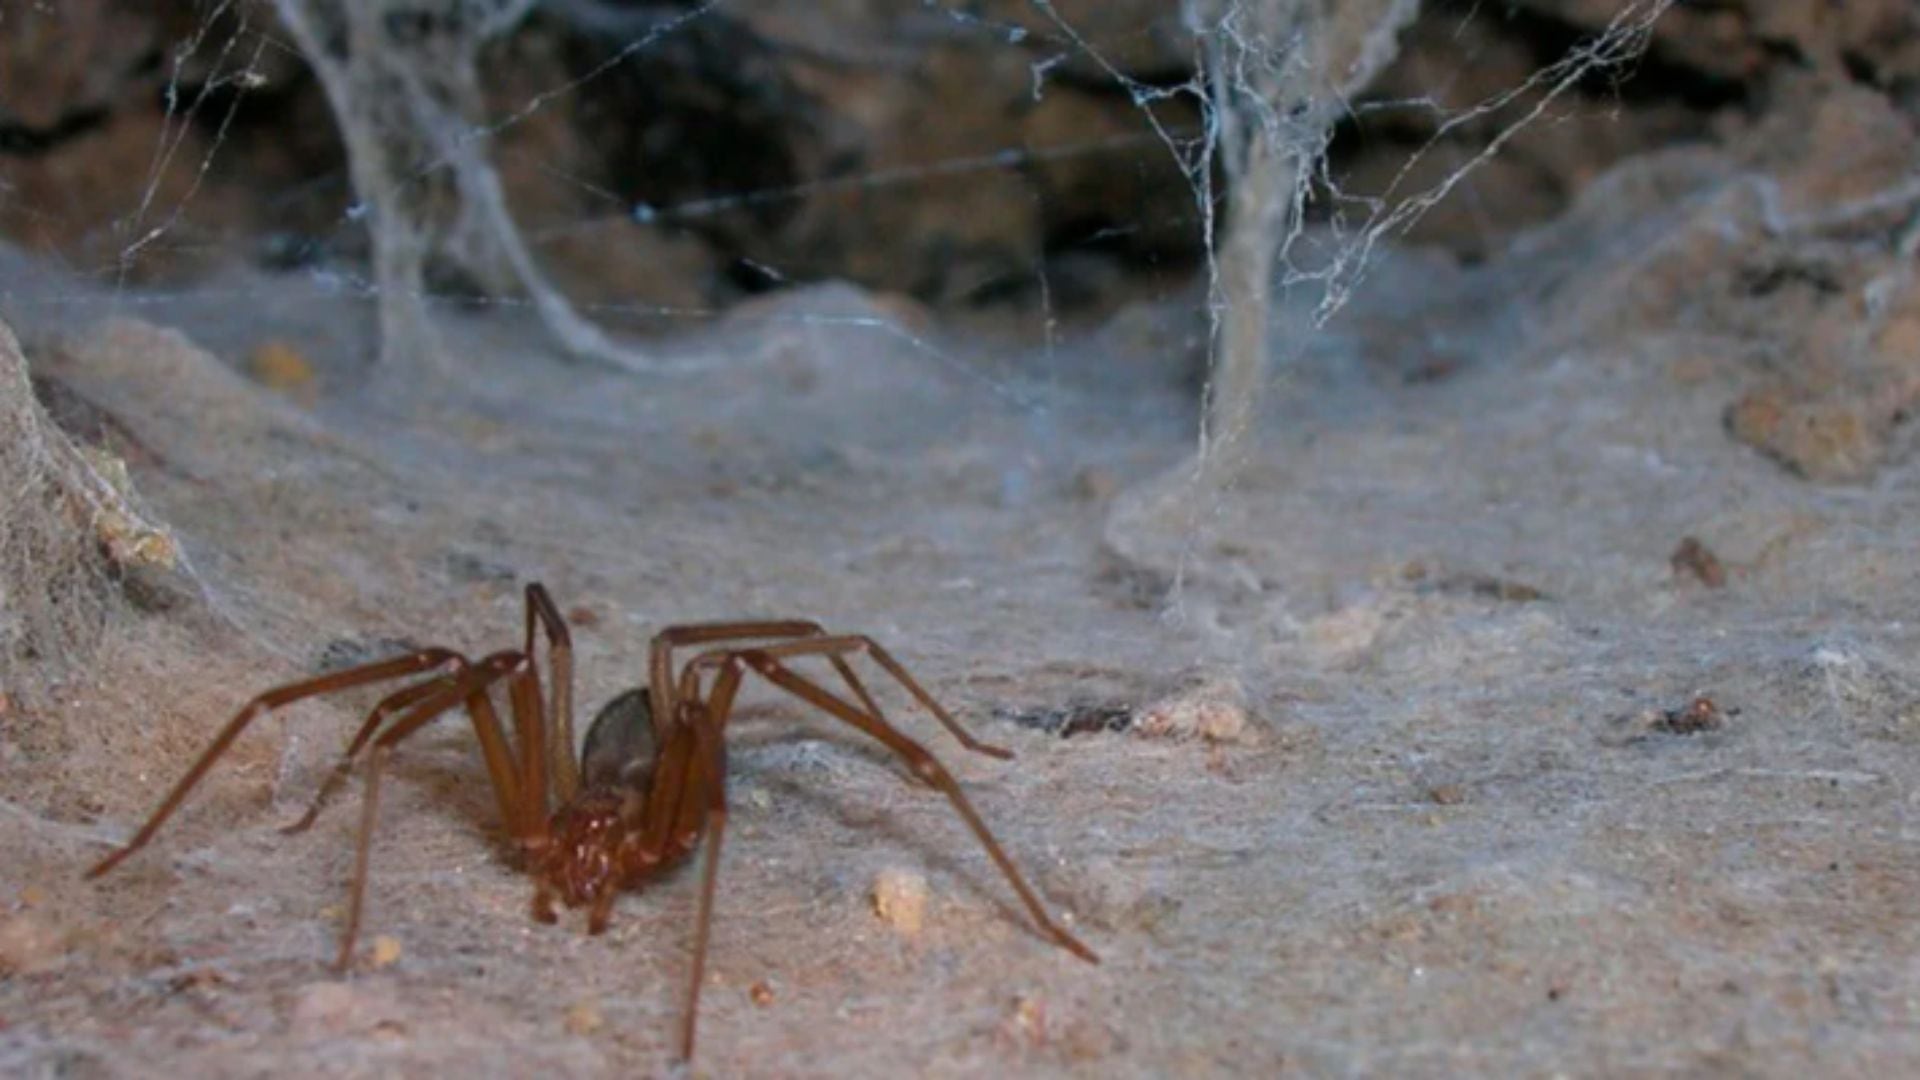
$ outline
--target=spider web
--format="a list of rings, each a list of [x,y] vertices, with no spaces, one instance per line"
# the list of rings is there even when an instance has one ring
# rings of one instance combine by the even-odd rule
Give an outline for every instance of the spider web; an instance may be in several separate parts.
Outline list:
[[[795,984],[730,1062],[790,1061],[808,1020],[901,1036],[831,1067],[854,1074],[940,1059],[968,1071],[1255,1049],[1354,1072],[1458,1063],[1459,994],[1407,994],[1408,971],[1537,1003],[1543,977],[1575,973],[1577,1006],[1644,1015],[1645,985],[1588,988],[1587,973],[1652,972],[1701,929],[1642,915],[1689,851],[1712,864],[1682,900],[1745,911],[1757,880],[1831,891],[1830,858],[1894,867],[1912,821],[1888,753],[1915,737],[1908,565],[1911,470],[1867,488],[1826,492],[1733,460],[1719,417],[1741,343],[1695,321],[1633,318],[1568,348],[1626,279],[1693,305],[1683,274],[1730,272],[1739,244],[1811,236],[1835,259],[1875,258],[1889,217],[1904,279],[1862,293],[1863,326],[1909,289],[1920,232],[1920,181],[1809,200],[1717,145],[1660,155],[1597,181],[1566,215],[1457,287],[1403,242],[1479,189],[1504,212],[1486,166],[1530,129],[1573,128],[1684,6],[1638,0],[1501,88],[1392,60],[1500,11],[1404,1],[1188,0],[1155,29],[1160,67],[1091,0],[949,0],[894,6],[886,31],[781,40],[833,64],[911,71],[942,41],[998,57],[1028,102],[1100,92],[1138,125],[751,182],[711,181],[644,199],[528,139],[640,58],[741,13],[745,0],[700,3],[198,0],[159,59],[160,123],[138,143],[110,224],[54,255],[1,251],[0,364],[0,768],[20,881],[61,881],[146,812],[250,690],[426,643],[480,651],[514,643],[522,581],[545,580],[576,629],[581,713],[634,678],[651,631],[677,620],[795,613],[881,639],[978,733],[1025,740],[1018,769],[949,756],[1040,890],[1111,939],[1178,945],[1133,997],[1185,1003],[1147,1031],[1037,960],[950,955],[958,936],[1017,934],[961,864],[931,866],[944,930],[869,970],[860,881],[885,862],[944,860],[947,817],[845,735],[755,700],[730,748],[732,1007],[759,971],[857,974],[844,1000]],[[468,731],[449,723],[411,742],[376,857],[404,966],[353,982],[314,981],[349,844],[267,847],[264,830],[309,797],[369,700],[296,705],[238,742],[148,867],[89,900],[8,898],[3,962],[37,924],[76,927],[60,969],[11,980],[22,1006],[0,1056],[30,1066],[195,1060],[514,1063],[516,1071],[630,1072],[674,1007],[636,950],[519,939],[524,883],[485,851],[493,813]],[[1036,247],[1013,276],[1018,301],[939,325],[877,280],[839,286],[805,255],[756,246],[739,269],[771,290],[731,305],[568,291],[557,254],[611,228],[710,231],[754,214],[987,189],[1074,160],[1175,175],[1174,196]],[[283,238],[219,215],[257,98],[277,91],[307,49],[333,57],[340,122],[371,156],[367,176],[245,178],[314,227]],[[1828,983],[1878,993],[1899,980],[1850,958],[1904,926],[1893,902],[1731,929],[1751,963],[1690,968],[1670,996],[1761,975],[1735,1011],[1802,999],[1807,948],[1841,957]],[[1192,235],[1195,263],[1150,278],[1098,325],[1074,304],[1086,256],[1111,239],[1172,228]],[[592,28],[601,59],[533,85],[472,62],[523,34],[520,14]],[[1586,1038],[1580,1055],[1689,1065],[1780,1048],[1637,1039],[1631,1024]],[[1432,388],[1387,365],[1445,335],[1491,370]],[[688,889],[627,905],[617,934],[633,945],[679,940]],[[1707,739],[1644,727],[1708,689],[1746,718]],[[1553,1063],[1561,1007],[1537,1009],[1488,1058]],[[1381,172],[1348,171],[1342,143],[1388,127],[1419,132]],[[1188,746],[1146,744],[1152,715],[1228,716],[1255,752],[1183,720]],[[424,14],[437,33],[355,54],[373,13]],[[546,182],[567,213],[504,215],[496,190],[505,176]],[[317,403],[247,353],[265,338],[320,372]],[[56,229],[71,224],[63,192],[0,190],[0,205]],[[1695,530],[1726,559],[1727,592],[1664,553]],[[1446,965],[1489,924],[1513,960],[1491,976]],[[1835,1045],[1906,1054],[1867,1001]],[[993,1013],[1030,978],[1033,1030],[1000,1047]],[[1321,1019],[1293,1038],[1245,1040],[1245,1017],[1277,1010]],[[0,42],[30,13],[106,11],[90,0],[0,4]],[[598,1040],[573,1034],[572,993],[611,1021]],[[1510,356],[1499,325],[1554,322]],[[1567,913],[1612,931],[1568,952]],[[132,1003],[117,1032],[64,1023]],[[306,47],[278,22],[294,6],[316,19]],[[1331,952],[1322,943],[1354,936],[1389,948]],[[1281,971],[1292,998],[1248,997]],[[1720,374],[1678,388],[1705,352]],[[930,123],[965,128],[946,102]]]
[[[1170,575],[1174,610],[1206,523],[1233,494],[1216,463],[1234,460],[1277,370],[1362,289],[1380,246],[1405,233],[1526,127],[1551,118],[1562,97],[1597,70],[1627,68],[1672,0],[1625,2],[1608,27],[1519,84],[1465,107],[1430,98],[1368,102],[1360,95],[1397,51],[1397,35],[1419,11],[1416,0],[1342,6],[1277,0],[1190,0],[1180,9],[1191,74],[1174,83],[1143,80],[1112,54],[1113,44],[1050,0],[1033,0],[1024,11],[929,1],[919,12],[918,33],[1004,48],[1021,58],[1038,102],[1071,70],[1096,72],[1138,109],[1139,131],[1033,148],[1019,146],[747,190],[714,191],[660,206],[637,201],[624,210],[635,222],[687,225],[824,196],[895,194],[956,177],[997,175],[1076,157],[1172,159],[1191,196],[1186,221],[1203,256],[1206,376],[1193,459],[1116,513],[1110,537],[1122,554]],[[534,11],[532,0],[386,0],[372,5],[306,0],[218,0],[197,5],[192,27],[165,54],[164,111],[137,196],[112,223],[111,260],[85,287],[12,288],[3,314],[29,331],[70,322],[78,311],[157,314],[187,305],[246,306],[253,294],[219,283],[164,291],[147,285],[147,263],[168,247],[239,254],[251,240],[196,227],[210,176],[250,95],[266,91],[296,53],[318,72],[347,152],[351,197],[316,249],[369,255],[320,258],[279,283],[302,282],[317,305],[348,299],[376,313],[383,368],[458,368],[436,329],[452,309],[531,313],[556,352],[648,376],[752,362],[714,357],[709,349],[621,337],[605,326],[719,324],[723,309],[633,302],[576,304],[544,275],[539,251],[573,231],[563,224],[524,232],[506,205],[493,152],[504,136],[559,107],[627,60],[728,9],[725,1],[633,8],[585,0],[546,3],[544,13],[617,42],[594,67],[489,114],[479,64],[481,49],[511,35]],[[926,363],[985,390],[1033,434],[1033,454],[1046,453],[1058,392],[1052,363],[1075,345],[1046,257],[1032,266],[1034,362],[869,312],[784,312],[772,318],[814,333],[884,336]],[[1430,135],[1383,191],[1345,192],[1327,154],[1336,126],[1345,119],[1395,110],[1437,117]],[[78,573],[82,559],[37,541],[7,551],[9,593],[23,597],[44,581],[52,608],[81,614],[117,603],[101,572]],[[29,433],[6,475],[22,489],[101,490],[99,478],[47,456]],[[1416,184],[1419,165],[1457,130],[1492,118],[1501,131],[1437,183]],[[423,268],[436,254],[456,262],[481,289],[451,296],[428,287]],[[1172,531],[1172,561],[1128,540],[1129,531]],[[772,282],[803,282],[807,272],[758,257],[748,265]],[[575,192],[599,192],[595,179],[549,166],[552,181]],[[87,633],[38,634],[57,653],[82,651]],[[50,430],[16,399],[20,432]],[[246,631],[274,652],[278,634],[251,623]],[[31,13],[0,14],[0,33],[23,26]],[[311,182],[287,189],[288,200],[315,197]],[[68,17],[98,17],[104,5],[81,4]],[[260,613],[258,597],[220,610]],[[409,36],[392,29],[408,21],[425,29]]]

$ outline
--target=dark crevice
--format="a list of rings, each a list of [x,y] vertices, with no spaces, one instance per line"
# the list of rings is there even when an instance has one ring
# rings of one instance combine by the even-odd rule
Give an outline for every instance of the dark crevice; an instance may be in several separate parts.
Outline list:
[[[1834,296],[1842,292],[1842,284],[1828,268],[1809,263],[1783,262],[1768,265],[1743,267],[1736,273],[1737,287],[1740,293],[1751,298],[1763,299],[1795,286],[1809,287],[1819,295]]]
[[[1124,82],[1103,71],[1082,70],[1067,66],[1052,69],[1047,76],[1047,83],[1097,97],[1131,98],[1142,89],[1163,93],[1175,93],[1192,88],[1197,74],[1188,67],[1126,72]]]
[[[1664,56],[1657,38],[1645,52],[1628,64],[1592,68],[1576,85],[1581,95],[1630,105],[1678,103],[1702,113],[1751,104],[1751,89],[1745,82],[1720,76]],[[1500,27],[1501,35],[1522,42],[1532,53],[1536,70],[1548,67],[1599,36],[1594,29],[1527,8],[1508,6],[1495,18],[1487,16],[1484,4],[1476,0],[1441,0],[1432,10],[1461,18],[1482,17]]]
[[[20,121],[0,109],[0,154],[21,157],[35,157],[51,152],[66,143],[101,128],[111,115],[111,110],[103,106],[94,106],[67,112],[52,124],[44,127],[35,127]]]
[[[1665,144],[1706,136],[1711,115],[1731,109],[1750,113],[1762,106],[1762,84],[1715,74],[1665,54],[1657,42],[1625,64],[1595,66],[1582,73],[1562,102],[1563,109],[1575,112],[1618,112],[1631,124],[1639,115],[1662,131]],[[1545,89],[1536,89],[1499,110],[1485,113],[1446,131],[1441,146],[1433,142],[1443,118],[1428,109],[1364,101],[1336,127],[1328,151],[1328,176],[1345,177],[1365,169],[1367,163],[1404,157],[1415,152],[1453,152],[1467,157],[1481,150],[1518,115],[1536,103]],[[1491,36],[1522,52],[1527,70],[1538,72],[1590,49],[1600,33],[1590,27],[1516,4],[1490,4],[1483,0],[1433,0],[1421,17],[1426,25],[1411,32],[1410,41],[1418,41],[1423,31],[1441,56],[1451,55],[1446,40],[1462,37],[1460,30],[1471,23],[1479,40]],[[1513,177],[1525,176],[1527,189],[1541,195],[1541,211],[1563,204],[1574,192],[1555,162],[1532,160],[1522,147],[1512,147],[1504,154],[1502,167]],[[1473,245],[1456,236],[1452,245],[1457,254],[1474,255]],[[1311,211],[1324,216],[1331,208],[1318,203]],[[1621,145],[1620,153],[1637,152],[1633,145]],[[1468,56],[1453,59],[1472,64]]]
[[[723,269],[723,276],[726,282],[744,295],[757,295],[775,291],[788,286],[791,282],[785,277],[776,275],[763,265],[748,259],[736,257],[727,261]]]
[[[1841,61],[1850,78],[1859,83],[1866,85],[1884,89],[1879,68],[1871,59],[1857,51],[1849,49],[1841,52]]]
[[[1809,58],[1797,43],[1790,40],[1764,37],[1756,39],[1762,52],[1770,62],[1769,66],[1777,65],[1804,68],[1809,68],[1813,66]]]
[[[799,147],[813,138],[810,98],[785,75],[778,53],[745,22],[715,14],[700,19],[646,50],[627,53],[624,41],[562,25],[567,64],[576,77],[594,76],[575,90],[574,123],[599,154],[596,180],[630,206],[666,207],[711,204],[721,192],[784,192],[800,180]],[[746,234],[777,231],[798,211],[799,201],[787,198],[740,199],[732,204],[738,211],[684,222],[730,249]]]

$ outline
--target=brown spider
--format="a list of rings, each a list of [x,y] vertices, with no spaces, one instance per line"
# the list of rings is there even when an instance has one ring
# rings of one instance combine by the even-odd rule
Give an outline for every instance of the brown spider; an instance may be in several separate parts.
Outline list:
[[[774,685],[877,739],[905,760],[915,775],[945,794],[1049,938],[1076,956],[1096,964],[1096,955],[1051,918],[942,764],[888,723],[847,660],[865,652],[970,750],[1005,760],[1011,752],[973,739],[882,647],[863,635],[830,635],[810,620],[731,622],[670,627],[651,639],[648,683],[611,700],[591,725],[577,767],[573,755],[571,644],[566,625],[542,584],[527,586],[525,646],[471,662],[451,649],[429,648],[270,689],[251,700],[233,717],[130,841],[89,870],[89,879],[104,875],[146,844],[250,722],[270,710],[309,697],[406,676],[433,675],[377,702],[303,817],[282,831],[306,830],[369,748],[349,907],[334,970],[348,970],[361,918],[381,778],[392,748],[434,719],[463,704],[472,720],[506,827],[537,882],[531,912],[538,922],[555,922],[554,900],[589,908],[589,933],[605,930],[615,898],[683,860],[706,838],[692,965],[678,1050],[681,1060],[691,1059],[726,807],[724,731],[742,680],[750,669]],[[842,698],[782,662],[814,655],[826,659],[858,704]],[[501,680],[506,683],[518,750],[510,744],[489,694]],[[546,635],[551,697],[543,703],[534,647],[540,630]],[[672,652],[676,647],[759,641],[765,645],[708,649],[686,660],[675,677]]]

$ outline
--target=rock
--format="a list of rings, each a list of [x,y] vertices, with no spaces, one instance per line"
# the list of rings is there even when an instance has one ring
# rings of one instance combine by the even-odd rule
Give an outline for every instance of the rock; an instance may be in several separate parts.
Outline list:
[[[581,999],[569,1007],[565,1016],[565,1028],[571,1034],[578,1036],[590,1035],[604,1027],[604,1016],[597,1001],[593,999]]]
[[[372,970],[380,970],[391,966],[400,959],[403,949],[399,940],[386,934],[374,937],[368,963]]]
[[[69,950],[69,936],[64,930],[42,915],[32,912],[24,912],[0,917],[0,976],[26,975],[46,970],[56,965]]]
[[[312,364],[297,347],[287,342],[275,340],[262,343],[248,356],[247,368],[254,378],[264,386],[282,393],[304,405],[311,405],[316,397],[315,371]]]
[[[1248,714],[1245,689],[1237,679],[1222,674],[1204,677],[1175,693],[1143,707],[1138,712],[1133,724],[1136,733],[1150,737],[1173,738],[1200,738],[1210,742],[1241,742],[1247,736]]]
[[[908,939],[918,937],[924,926],[929,893],[929,887],[924,875],[912,870],[889,868],[877,874],[871,893],[874,908],[879,917]]]
[[[1789,383],[1771,383],[1746,394],[1729,409],[1725,421],[1731,436],[1767,453],[1798,474],[1813,480],[1834,482],[1863,480],[1880,464],[1885,448],[1880,426],[1864,412],[1860,402],[1807,396]]]

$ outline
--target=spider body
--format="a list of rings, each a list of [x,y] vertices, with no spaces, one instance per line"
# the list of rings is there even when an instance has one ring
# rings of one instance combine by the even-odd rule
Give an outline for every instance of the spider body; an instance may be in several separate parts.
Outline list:
[[[654,851],[644,843],[647,810],[658,752],[648,691],[643,688],[624,693],[605,706],[590,727],[580,766],[583,788],[573,800],[558,807],[549,818],[546,839],[528,846],[529,866],[537,881],[533,916],[541,922],[557,921],[551,905],[555,896],[567,907],[594,906],[589,932],[600,933],[606,926],[607,910],[617,892],[636,889],[649,879],[681,863],[695,850],[704,821],[670,835],[665,846]]]
[[[704,850],[693,956],[677,1052],[683,1060],[691,1057],[726,814],[724,733],[743,680],[750,674],[874,738],[904,760],[914,775],[943,794],[1000,870],[1042,931],[1058,946],[1091,963],[1096,955],[1054,922],[943,765],[888,721],[848,661],[863,654],[887,673],[969,750],[1002,759],[1011,753],[972,738],[881,646],[863,635],[830,635],[814,622],[798,620],[701,624],[667,628],[651,641],[646,685],[618,695],[596,715],[577,761],[573,752],[571,645],[566,625],[544,588],[537,583],[527,586],[524,646],[471,661],[457,652],[435,647],[273,688],[254,698],[233,717],[132,838],[93,867],[87,876],[100,877],[145,845],[245,728],[261,714],[305,698],[399,678],[419,680],[386,696],[371,710],[303,817],[282,831],[304,832],[359,764],[364,767],[365,785],[348,910],[335,967],[343,972],[350,966],[362,915],[382,774],[395,746],[439,716],[463,707],[472,722],[505,826],[535,884],[531,914],[538,922],[556,922],[555,902],[589,909],[588,932],[605,930],[617,897]],[[788,665],[804,659],[823,660],[851,695],[850,701]],[[513,721],[510,738],[493,704],[493,692],[504,683]],[[544,693],[535,650],[544,637],[548,674]],[[675,648],[706,646],[675,669]]]
[[[683,859],[694,849],[690,844],[662,854],[658,860],[643,860],[639,856],[632,795],[610,790],[590,790],[554,813],[549,825],[550,837],[545,850],[535,853],[534,871],[542,887],[570,908],[597,902],[604,895],[637,887],[649,876]],[[536,917],[547,922],[554,921],[550,900],[541,903]]]

